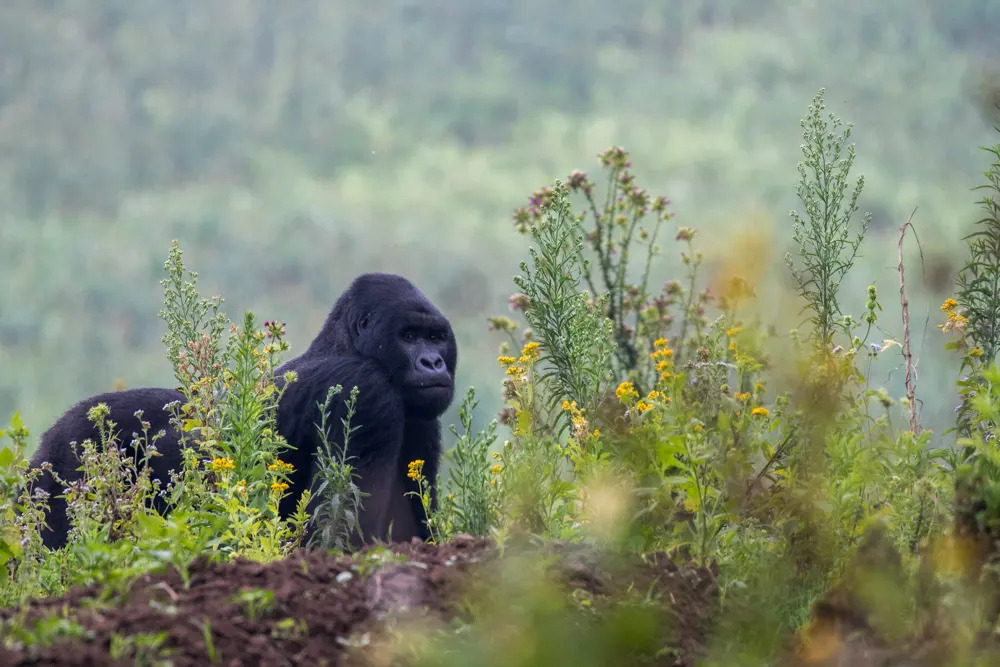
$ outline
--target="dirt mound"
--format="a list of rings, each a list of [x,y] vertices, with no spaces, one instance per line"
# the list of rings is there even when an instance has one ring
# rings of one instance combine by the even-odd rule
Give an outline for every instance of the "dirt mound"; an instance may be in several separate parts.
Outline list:
[[[299,553],[268,566],[244,561],[227,564],[195,563],[190,570],[190,585],[186,589],[177,571],[145,576],[134,582],[124,599],[111,603],[94,602],[102,590],[96,586],[74,589],[62,597],[35,601],[22,610],[0,610],[2,619],[20,616],[23,624],[63,616],[77,623],[77,631],[46,647],[12,645],[0,649],[0,665],[128,665],[157,653],[176,665],[330,665],[367,663],[366,648],[374,644],[387,619],[410,613],[447,623],[466,613],[461,594],[471,582],[486,576],[497,567],[497,553],[490,542],[465,536],[437,546],[418,542],[392,545],[392,550],[371,548],[351,557],[335,557],[316,551]],[[634,564],[628,582],[618,579],[623,570],[608,567],[592,552],[574,547],[565,549],[552,566],[557,579],[570,590],[581,589],[598,598],[629,584],[654,592],[673,608],[671,633],[680,653],[662,664],[691,664],[707,633],[716,595],[714,577],[709,571],[680,568],[664,556]]]

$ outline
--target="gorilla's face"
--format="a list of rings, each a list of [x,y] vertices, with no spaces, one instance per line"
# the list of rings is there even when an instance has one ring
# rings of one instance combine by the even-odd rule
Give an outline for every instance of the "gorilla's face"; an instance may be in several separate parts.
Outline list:
[[[395,338],[400,351],[399,358],[405,358],[405,369],[397,379],[403,399],[409,410],[422,415],[436,417],[446,410],[453,398],[454,386],[454,363],[448,364],[449,352],[454,348],[453,337],[450,327],[441,319],[430,316],[405,317],[394,328]]]
[[[376,283],[369,285],[355,283],[354,296],[357,316],[355,346],[362,355],[377,359],[388,371],[392,382],[399,392],[408,413],[421,418],[436,418],[448,408],[454,397],[454,375],[457,362],[457,348],[450,323],[414,286],[404,279],[394,276],[390,279],[383,275]]]

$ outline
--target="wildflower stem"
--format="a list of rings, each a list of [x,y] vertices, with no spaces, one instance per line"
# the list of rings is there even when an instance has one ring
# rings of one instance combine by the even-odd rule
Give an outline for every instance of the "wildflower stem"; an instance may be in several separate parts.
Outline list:
[[[909,403],[910,417],[910,428],[916,435],[920,429],[918,419],[915,392],[916,383],[910,343],[910,328],[909,305],[905,287],[903,248],[904,239],[907,228],[911,229],[916,236],[912,221],[917,209],[915,206],[906,223],[899,228],[898,253],[898,269],[900,281],[900,295],[902,315],[903,335],[902,350],[906,368],[905,379],[906,394]],[[917,241],[919,247],[919,237]]]

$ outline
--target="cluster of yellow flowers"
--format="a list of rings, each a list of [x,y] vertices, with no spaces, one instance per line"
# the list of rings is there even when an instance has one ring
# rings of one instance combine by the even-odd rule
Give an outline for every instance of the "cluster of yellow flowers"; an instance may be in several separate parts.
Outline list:
[[[616,390],[616,395],[620,402],[626,403],[634,399],[638,398],[638,394],[632,382],[628,382],[627,381],[619,384]]]
[[[274,463],[273,463],[268,466],[268,470],[273,472],[286,473],[291,474],[294,470],[294,466],[291,464],[285,462],[280,459],[276,459]]]
[[[966,316],[958,312],[958,303],[952,298],[947,298],[939,309],[947,315],[947,319],[945,324],[938,326],[945,332],[955,329],[962,330],[968,325],[968,320]]]
[[[750,392],[734,392],[733,398],[743,403],[749,402],[754,395]],[[754,416],[765,416],[769,415],[769,411],[767,408],[758,406],[753,408],[750,413]],[[764,390],[764,385],[758,381],[754,386],[754,390],[759,393]]]
[[[492,458],[499,462],[490,467],[491,477],[501,474],[502,470],[503,470],[502,459],[500,452],[494,451],[492,454]],[[492,486],[496,486],[496,479],[491,478],[488,483]]]
[[[736,351],[736,342],[733,338],[737,335],[742,331],[742,327],[737,326],[729,329],[725,332],[727,337],[730,339],[728,346],[729,351],[734,352]]]
[[[289,488],[289,484],[282,482],[275,482],[271,484],[271,492],[277,494],[281,494]]]
[[[407,475],[410,480],[418,480],[422,475],[422,469],[425,461],[421,459],[412,460],[408,465],[408,470]]]
[[[221,472],[235,469],[235,464],[232,458],[214,458],[211,463],[211,468],[213,472]]]
[[[650,391],[645,398],[639,398],[639,395],[632,382],[622,382],[616,390],[616,395],[621,402],[627,405],[636,400],[635,407],[640,413],[645,412],[653,408],[656,402],[669,403],[670,397],[657,390]]]
[[[524,374],[526,366],[538,359],[540,344],[534,341],[529,341],[524,346],[518,359],[511,356],[500,356],[497,360],[505,369],[506,374],[512,376],[520,376]]]
[[[581,409],[577,405],[576,400],[572,401],[564,400],[562,404],[562,410],[569,413],[573,432],[576,437],[580,439],[584,438],[588,432],[588,423]],[[594,434],[599,436],[599,431],[595,430]]]
[[[669,403],[671,398],[658,390],[651,390],[644,399],[640,399],[636,404],[636,409],[641,412],[645,412],[653,408],[656,402]]]
[[[650,354],[650,358],[656,362],[656,370],[659,374],[659,382],[667,382],[673,376],[671,372],[673,364],[672,359],[674,351],[668,347],[668,341],[664,338],[658,338],[654,343],[654,351]]]

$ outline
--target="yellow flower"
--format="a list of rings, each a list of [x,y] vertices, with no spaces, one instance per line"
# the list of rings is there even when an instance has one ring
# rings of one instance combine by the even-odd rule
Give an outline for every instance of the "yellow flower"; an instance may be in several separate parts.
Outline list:
[[[694,428],[695,432],[699,432],[703,431],[703,426],[700,424],[696,424]]]
[[[289,488],[289,484],[282,482],[276,482],[271,484],[271,491],[276,494],[281,494]]]
[[[525,356],[533,355],[533,356],[537,357],[537,351],[540,346],[538,342],[534,341],[530,341],[524,345],[522,351],[522,355]]]
[[[956,310],[957,305],[953,299],[948,299],[940,308],[947,313],[946,323],[937,325],[944,332],[948,332],[957,329],[964,329],[968,323],[968,318]]]
[[[294,466],[291,464],[285,462],[280,459],[276,459],[274,463],[273,463],[268,466],[268,470],[275,472],[284,473],[292,473],[294,470]]]
[[[501,356],[496,359],[501,365],[508,366],[516,362],[516,358],[509,356]]]
[[[658,348],[664,347],[666,346],[668,342],[666,338],[660,338],[655,341],[654,342],[654,346]]]
[[[518,375],[522,374],[524,372],[523,368],[518,366],[515,365],[507,367],[506,374],[511,376]]]
[[[412,460],[408,465],[407,477],[413,480],[417,480],[421,477],[423,464],[424,465],[425,461],[421,459]]]
[[[561,406],[562,410],[565,411],[569,411],[571,407],[571,405],[569,401],[568,400],[564,400]]]
[[[235,469],[235,464],[232,458],[214,458],[211,464],[212,471],[218,472]]]
[[[736,335],[742,331],[742,327],[737,326],[737,327],[730,328],[730,329],[726,331],[726,336],[731,337]]]
[[[491,472],[494,474],[498,474],[502,471],[502,466],[498,464],[491,467]]]
[[[647,396],[647,401],[654,401],[662,397],[661,392],[655,390],[651,390]]]
[[[616,395],[620,401],[625,401],[632,398],[637,398],[638,394],[632,383],[627,381],[621,383],[616,390]]]
[[[636,408],[641,412],[647,411],[653,407],[652,405],[643,400],[639,400],[636,405]]]
[[[654,360],[664,358],[668,358],[672,357],[674,353],[673,350],[667,347],[662,347],[655,350],[649,354],[650,358]]]
[[[755,407],[752,411],[752,415],[757,416],[769,416],[769,410],[764,407]]]
[[[601,433],[600,433],[599,429],[595,429],[593,432],[593,436],[595,437],[599,437]]]
[[[974,347],[969,350],[968,356],[976,358],[983,356],[984,352],[980,347]]]
[[[752,395],[748,392],[741,393],[737,392],[732,396],[736,399],[742,402],[746,402]]]

